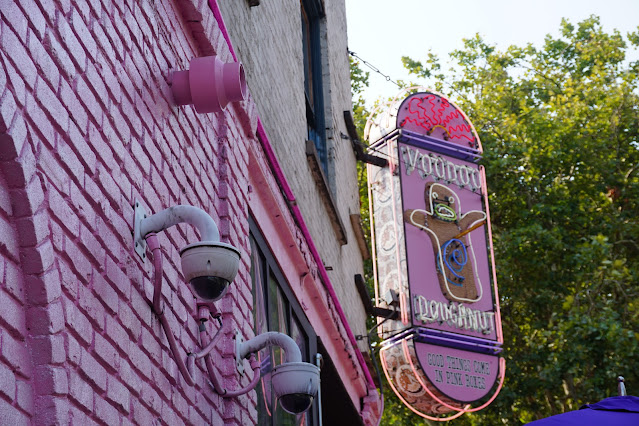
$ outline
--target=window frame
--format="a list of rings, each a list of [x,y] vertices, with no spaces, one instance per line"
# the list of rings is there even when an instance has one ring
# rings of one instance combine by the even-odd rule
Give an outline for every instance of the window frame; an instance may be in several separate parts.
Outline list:
[[[323,171],[328,177],[328,152],[326,140],[326,132],[323,89],[323,80],[322,47],[320,35],[321,23],[325,15],[324,9],[321,0],[300,0],[300,7],[304,79],[304,86],[308,139],[314,142]]]

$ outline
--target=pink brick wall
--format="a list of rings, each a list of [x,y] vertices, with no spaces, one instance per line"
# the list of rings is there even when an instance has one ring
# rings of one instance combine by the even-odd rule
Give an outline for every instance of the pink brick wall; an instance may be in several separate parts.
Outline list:
[[[247,144],[253,143],[254,106],[249,102],[229,107],[224,113],[199,115],[190,107],[173,107],[167,79],[171,71],[184,68],[190,57],[216,53],[226,62],[232,58],[206,2],[193,0],[121,2],[74,0],[2,2],[0,10],[0,354],[0,423],[152,424],[160,419],[167,424],[255,424],[254,395],[224,400],[209,389],[200,364],[196,387],[185,385],[168,350],[167,341],[150,306],[152,265],[132,254],[132,201],[138,197],[151,213],[176,204],[192,204],[208,211],[220,227],[221,238],[244,251],[239,274],[229,296],[219,306],[227,320],[239,324],[248,338],[252,333],[247,210]],[[178,250],[197,238],[194,230],[182,225],[159,235],[165,257],[163,290],[172,330],[184,352],[197,346],[194,299],[181,279]],[[216,347],[215,361],[230,388],[237,388],[230,343]]]

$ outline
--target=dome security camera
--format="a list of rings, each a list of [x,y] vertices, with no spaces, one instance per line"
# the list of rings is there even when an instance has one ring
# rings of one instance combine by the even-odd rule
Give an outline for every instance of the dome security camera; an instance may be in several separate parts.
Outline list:
[[[273,391],[280,402],[281,407],[287,412],[293,414],[299,414],[307,411],[310,407],[317,393],[320,382],[320,368],[310,363],[302,362],[287,362],[273,368],[272,376],[271,376]]]
[[[274,367],[271,374],[271,381],[273,392],[284,410],[292,414],[299,414],[308,410],[317,394],[320,383],[320,369],[315,365],[302,361],[302,355],[299,346],[291,337],[283,333],[271,331],[263,333],[245,341],[240,330],[236,329],[235,338],[236,365],[239,372],[243,374],[242,362],[251,354],[270,346],[276,346],[282,348],[285,354],[284,362]]]
[[[239,268],[240,253],[238,249],[228,244],[217,241],[201,241],[187,246],[180,251],[182,270],[185,279],[194,295],[199,299],[206,302],[212,302],[220,299],[226,292],[230,283],[234,280]]]

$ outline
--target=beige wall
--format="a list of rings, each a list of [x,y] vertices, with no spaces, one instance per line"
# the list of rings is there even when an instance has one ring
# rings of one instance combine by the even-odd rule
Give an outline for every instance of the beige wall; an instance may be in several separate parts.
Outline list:
[[[348,244],[340,245],[306,159],[305,144],[307,137],[305,109],[300,1],[282,0],[262,1],[259,6],[250,8],[245,0],[220,0],[220,5],[226,25],[239,60],[245,65],[250,93],[257,105],[260,117],[278,160],[293,191],[316,246],[325,264],[329,269],[328,273],[354,334],[365,334],[365,315],[363,305],[354,284],[354,274],[362,273],[362,259],[349,218],[350,213],[359,213],[359,202],[355,158],[349,141],[340,137],[347,133],[342,112],[351,109],[350,77],[347,44],[345,6],[343,0],[324,0],[326,16],[323,20],[321,34],[326,134],[329,157],[328,180],[336,207],[346,232]],[[363,342],[360,349],[367,349]]]

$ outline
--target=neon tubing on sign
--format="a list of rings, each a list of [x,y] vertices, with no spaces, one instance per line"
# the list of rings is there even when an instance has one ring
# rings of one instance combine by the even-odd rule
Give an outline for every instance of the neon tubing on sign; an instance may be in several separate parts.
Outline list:
[[[384,368],[383,368],[387,381],[395,393],[405,406],[409,408],[413,412],[421,417],[434,421],[448,421],[459,417],[465,413],[465,411],[461,411],[451,416],[442,418],[440,417],[435,417],[427,415],[419,411],[414,408],[402,397],[400,393],[394,385],[392,380],[388,373],[389,369],[386,363],[385,356],[380,356],[382,363]],[[380,355],[383,350],[388,350],[391,346],[380,349]]]
[[[498,342],[503,344],[504,340],[503,338],[502,323],[500,311],[500,301],[497,284],[496,267],[495,262],[491,223],[489,206],[488,201],[488,190],[487,186],[485,168],[480,165],[480,173],[482,181],[482,184],[486,191],[484,195],[485,209],[487,217],[488,234],[491,259],[491,263],[493,278],[493,283],[495,302],[495,308],[497,312],[495,316],[496,320],[496,329]]]
[[[405,290],[403,284],[403,279],[400,256],[400,245],[397,219],[394,177],[394,169],[400,166],[394,163],[394,157],[392,154],[394,151],[392,141],[387,144],[388,151],[389,163],[391,194],[391,201],[393,216],[393,226],[396,239],[395,246],[396,262],[398,281],[400,307],[402,324],[408,325],[408,311]]]

